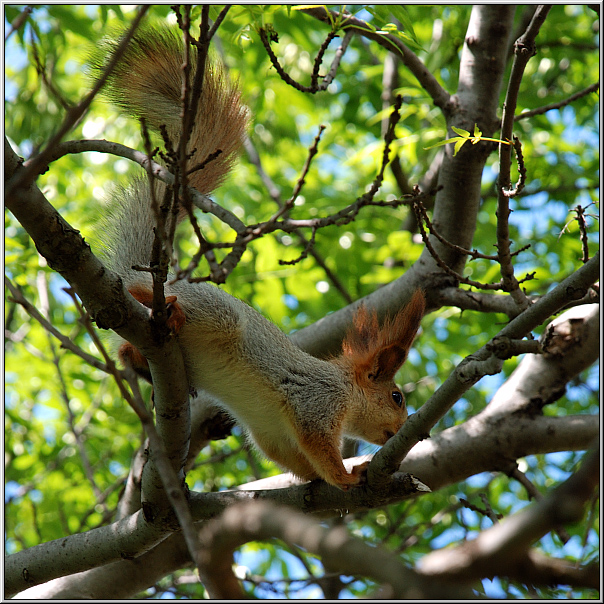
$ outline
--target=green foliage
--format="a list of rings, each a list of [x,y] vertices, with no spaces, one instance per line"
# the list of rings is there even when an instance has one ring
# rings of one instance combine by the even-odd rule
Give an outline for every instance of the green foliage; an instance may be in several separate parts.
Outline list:
[[[387,6],[379,5],[365,7],[364,9],[373,16],[375,24],[368,23],[369,31],[382,35],[387,34],[393,35],[405,44],[414,50],[419,51],[424,50],[417,40],[413,27],[412,21],[407,10],[404,6]],[[402,28],[400,30],[397,24],[392,22],[393,17],[401,24]]]
[[[446,139],[428,147],[425,149],[430,149],[446,145],[450,143],[455,143],[454,148],[454,156],[458,153],[466,142],[470,142],[473,144],[477,144],[481,142],[489,141],[507,145],[509,146],[512,143],[500,139],[496,139],[483,136],[477,124],[475,124],[473,135],[469,131],[453,126],[452,128],[459,136]]]
[[[112,380],[67,351],[7,296],[5,302],[7,338],[5,415],[6,549],[9,553],[111,521],[134,453],[141,443],[141,424],[119,395]],[[274,50],[287,73],[308,85],[315,55],[330,29],[289,6],[234,5],[220,29],[221,52],[254,115],[251,137],[266,172],[286,199],[291,195],[320,124],[328,126],[291,217],[319,217],[338,211],[362,195],[378,171],[383,147],[381,139],[383,47],[353,41],[329,90],[311,97],[288,86],[277,76],[254,30],[268,22],[280,35]],[[528,176],[525,192],[511,201],[510,229],[514,249],[532,243],[515,264],[518,276],[535,271],[535,279],[524,284],[527,293],[542,293],[579,267],[582,247],[572,209],[599,201],[598,97],[591,93],[563,109],[517,122],[513,131],[522,141]],[[129,5],[35,5],[31,19],[9,38],[6,49],[6,134],[25,158],[43,147],[61,123],[67,106],[76,104],[91,86],[85,74],[86,57],[110,27],[128,25],[134,13]],[[411,564],[433,549],[471,537],[491,521],[461,504],[462,499],[483,509],[482,492],[495,512],[507,516],[528,504],[525,489],[502,473],[476,477],[428,496],[344,520],[369,543],[382,543]],[[293,266],[278,263],[298,257],[304,248],[295,235],[276,234],[259,240],[246,251],[225,287],[291,333],[346,305],[344,298],[312,255]],[[315,249],[354,300],[398,278],[419,256],[423,248],[420,238],[401,228],[408,216],[408,209],[369,208],[344,228],[329,227],[318,232]],[[518,112],[561,101],[598,79],[599,68],[594,14],[584,5],[554,5],[538,37],[538,55],[529,62],[518,101]],[[423,332],[400,375],[411,411],[418,408],[449,375],[453,367],[499,331],[507,318],[444,307],[423,319]],[[471,6],[374,6],[370,8],[352,7],[356,16],[368,20],[376,32],[394,33],[417,53],[448,92],[456,91],[461,48]],[[113,187],[126,184],[141,169],[113,156],[90,153],[63,157],[38,179],[39,187],[70,224],[83,232],[95,250],[102,235],[95,226]],[[101,357],[84,328],[64,281],[47,266],[22,228],[9,212],[5,219],[5,263],[8,276],[38,309],[46,294],[51,323],[88,353]],[[427,172],[445,130],[445,122],[414,77],[401,66],[398,92],[405,97],[396,148],[408,181],[413,185]],[[192,490],[220,490],[279,472],[275,466],[251,453],[237,432],[203,450],[187,480]],[[277,210],[254,166],[244,156],[227,183],[215,195],[216,200],[248,224],[265,220]],[[139,128],[98,98],[68,138],[104,138],[142,150]],[[298,557],[275,543],[245,546],[238,561],[256,575],[306,576]],[[497,156],[490,156],[483,179],[483,198],[473,247],[486,254],[494,254]],[[573,452],[522,459],[527,476],[543,492],[565,479],[582,456]],[[506,362],[503,373],[478,383],[439,423],[437,430],[456,425],[479,412],[519,361]],[[597,373],[588,370],[546,413],[553,415],[593,413],[598,406]],[[543,538],[538,547],[584,562],[597,554],[598,517],[590,530],[580,525],[570,529],[571,541],[564,547],[555,535]],[[163,588],[179,597],[201,597],[198,586],[176,582],[177,574],[146,594],[159,597]],[[465,275],[486,282],[499,281],[498,266],[481,259],[468,263]],[[202,216],[199,221],[208,240],[231,240],[233,235],[214,217]],[[500,583],[485,586],[486,593],[512,597],[531,594],[525,587]],[[183,266],[196,250],[195,237],[184,227],[178,238]],[[594,597],[588,590],[543,590],[538,597]],[[389,170],[379,197],[389,201],[401,194]],[[590,253],[599,246],[599,220],[587,218]],[[344,591],[354,597],[368,594],[371,584],[356,580]],[[169,6],[152,6],[149,19],[165,20],[170,13]],[[5,19],[12,23],[24,7],[6,5]],[[327,51],[322,72],[328,67],[340,42],[336,38]],[[36,55],[47,77],[44,83],[36,69]],[[294,583],[288,589],[291,597],[312,592],[298,591]],[[305,561],[321,574],[318,560]],[[442,34],[438,42],[432,37],[437,26]],[[214,18],[222,7],[210,7]]]

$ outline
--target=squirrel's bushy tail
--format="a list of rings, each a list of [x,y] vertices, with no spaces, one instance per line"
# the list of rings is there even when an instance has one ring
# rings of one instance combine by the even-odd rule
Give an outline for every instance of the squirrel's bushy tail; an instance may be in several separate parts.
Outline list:
[[[177,29],[147,27],[138,30],[109,77],[103,93],[127,114],[138,119],[143,118],[152,130],[159,132],[164,125],[173,146],[177,146],[182,129],[183,49],[182,33]],[[189,184],[204,194],[208,194],[220,185],[230,170],[243,143],[249,120],[249,111],[242,103],[240,90],[227,76],[220,62],[208,57],[205,69],[201,97],[191,102],[195,112],[195,122],[188,149],[192,154],[188,167],[193,168],[206,160],[210,154],[220,150],[221,154],[202,169],[189,174]],[[91,59],[92,70],[98,75],[117,48],[119,41],[117,36],[105,41]],[[191,46],[189,56],[193,75],[197,62],[197,49]]]
[[[99,231],[96,237],[103,259],[107,266],[122,278],[127,288],[136,284],[145,284],[152,288],[151,273],[133,269],[133,266],[149,266],[154,240],[154,229],[156,225],[156,218],[151,206],[150,184],[147,177],[133,179],[127,188],[116,185],[111,194],[109,206],[104,209],[105,213],[99,224]],[[164,184],[159,182],[154,184],[156,191],[156,199],[160,200]]]
[[[138,30],[108,78],[103,94],[126,114],[137,119],[143,118],[150,129],[158,133],[164,128],[173,148],[177,148],[182,132],[182,104],[184,47],[181,33],[178,29],[144,27]],[[205,195],[220,185],[230,170],[243,144],[249,120],[248,108],[242,104],[240,89],[228,77],[220,61],[207,57],[201,95],[190,102],[194,113],[194,125],[188,145],[189,154],[188,169],[194,169],[218,151],[218,155],[199,169],[189,173],[189,184]],[[148,266],[154,237],[153,232],[156,221],[148,178],[143,176],[134,179],[128,188],[116,188],[108,216],[104,221],[101,245],[105,248],[104,255],[110,267],[123,277],[127,286],[134,282],[150,282],[150,274],[132,270],[133,265]],[[120,34],[104,40],[90,58],[92,75],[100,75],[118,47]],[[197,62],[197,48],[191,47],[189,55],[191,64],[190,79],[193,79]],[[166,185],[155,181],[155,198],[161,203]]]

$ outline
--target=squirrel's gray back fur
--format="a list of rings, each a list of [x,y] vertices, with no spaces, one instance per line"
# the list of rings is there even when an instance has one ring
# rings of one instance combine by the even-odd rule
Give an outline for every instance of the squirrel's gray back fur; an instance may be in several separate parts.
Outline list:
[[[178,336],[183,353],[191,387],[205,390],[226,402],[226,408],[247,426],[255,422],[248,415],[257,416],[263,405],[261,400],[254,403],[258,392],[272,391],[275,395],[299,401],[298,412],[305,413],[325,406],[325,400],[340,399],[343,406],[351,388],[339,369],[331,363],[315,358],[296,347],[280,329],[247,304],[211,284],[182,281],[172,282],[172,274],[164,289],[166,295],[175,295],[186,316],[186,322]],[[126,288],[141,285],[152,288],[150,272],[137,270],[133,266],[148,267],[153,246],[155,222],[148,179],[136,179],[129,188],[122,188],[115,191],[110,208],[99,233],[106,265],[121,277]],[[249,400],[249,407],[242,412],[234,412],[227,399],[233,397]],[[156,198],[161,199],[164,184],[156,184]],[[227,362],[229,358],[236,360],[235,364]]]

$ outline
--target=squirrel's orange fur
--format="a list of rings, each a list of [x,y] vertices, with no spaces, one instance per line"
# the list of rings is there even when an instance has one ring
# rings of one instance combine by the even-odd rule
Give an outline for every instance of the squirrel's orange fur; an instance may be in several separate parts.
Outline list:
[[[399,430],[408,416],[403,396],[393,378],[404,361],[420,325],[425,305],[423,293],[416,290],[409,304],[380,327],[375,313],[361,305],[343,344],[341,356],[322,361],[298,349],[280,330],[249,306],[208,283],[190,283],[182,280],[165,285],[169,314],[168,325],[178,337],[191,390],[207,390],[241,424],[257,447],[278,464],[305,479],[321,478],[343,490],[362,482],[365,463],[348,473],[343,465],[340,450],[344,434],[382,445]],[[170,139],[179,140],[182,44],[173,32],[147,29],[138,34],[109,80],[109,96],[131,115],[145,118],[152,127],[166,126]],[[189,163],[192,168],[220,149],[219,161],[211,161],[189,181],[206,195],[225,178],[244,137],[249,115],[240,100],[240,94],[214,63],[209,64],[205,74],[202,96],[197,102],[191,150],[196,150]],[[116,196],[117,208],[108,218],[105,233],[108,240],[106,256],[109,266],[121,276],[132,295],[145,306],[151,307],[152,281],[149,272],[133,270],[133,265],[149,265],[155,224],[148,181],[140,179]],[[150,379],[146,359],[127,341],[120,348],[121,359]],[[166,186],[156,182],[155,198],[161,199]]]

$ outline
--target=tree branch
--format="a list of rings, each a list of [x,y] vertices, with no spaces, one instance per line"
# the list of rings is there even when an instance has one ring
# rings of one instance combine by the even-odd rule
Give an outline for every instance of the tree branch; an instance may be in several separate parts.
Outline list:
[[[579,521],[583,517],[584,507],[599,482],[599,448],[596,444],[596,450],[586,456],[580,469],[565,482],[540,501],[484,531],[475,539],[457,547],[444,549],[429,554],[422,559],[420,565],[420,572],[431,577],[467,582],[484,577],[515,575],[533,543],[560,524]],[[532,576],[524,570],[525,575]],[[543,558],[535,557],[536,561]]]
[[[404,44],[396,37],[390,34],[377,34],[363,21],[346,14],[341,15],[324,7],[315,6],[315,7],[302,9],[303,12],[323,22],[331,24],[338,19],[342,19],[342,26],[347,32],[351,31],[359,35],[372,40],[400,56],[403,62],[410,70],[433,100],[435,105],[447,113],[451,102],[450,96],[420,59]]]
[[[92,253],[89,246],[75,229],[68,224],[42,194],[36,184],[26,189],[16,188],[12,194],[7,193],[5,203],[33,240],[39,253],[45,258],[51,268],[61,274],[74,289],[83,302],[98,326],[105,329],[114,329],[118,334],[132,342],[145,356],[157,354],[148,343],[151,339],[147,312],[127,293],[118,277],[107,270]],[[9,182],[14,178],[18,179],[23,168],[18,157],[5,138],[5,175]]]
[[[556,103],[552,103],[535,109],[526,111],[514,116],[514,120],[515,122],[520,120],[529,118],[546,113],[551,110],[555,109],[559,109],[599,89],[601,83],[597,82],[587,87],[582,90],[575,93],[564,100]]]
[[[275,202],[280,207],[284,204],[278,187],[264,170],[262,164],[260,157],[251,139],[246,138],[244,145],[247,153],[248,159],[256,168],[259,176],[265,187],[269,195]],[[327,265],[324,259],[316,250],[313,245],[309,247],[309,241],[300,229],[292,231],[298,238],[300,242],[317,263],[324,271],[327,277],[342,296],[347,304],[352,303],[352,298],[337,276]]]
[[[222,516],[208,524],[201,533],[201,540],[205,543],[204,560],[206,574],[212,578],[212,583],[207,587],[211,598],[240,599],[245,596],[232,570],[233,561],[232,552],[238,547],[248,542],[277,537],[291,546],[295,545],[320,556],[326,568],[343,574],[367,576],[392,587],[392,598],[417,598],[440,599],[454,597],[467,599],[472,597],[472,591],[457,591],[449,585],[422,580],[414,571],[405,567],[395,555],[379,547],[372,547],[349,535],[345,527],[326,529],[315,520],[289,509],[277,507],[266,502],[253,502],[242,505],[234,506],[226,510]]]
[[[526,308],[528,302],[515,277],[511,259],[508,218],[510,213],[508,193],[511,187],[511,150],[507,144],[499,143],[499,160],[497,226],[497,250],[504,289],[510,293],[520,308]],[[501,138],[505,141],[512,141],[513,124],[518,95],[525,68],[530,58],[536,54],[535,39],[552,6],[541,5],[537,9],[530,22],[525,33],[516,41],[514,48],[514,59],[502,112],[501,131]]]
[[[595,362],[599,355],[599,304],[589,304],[570,309],[554,320],[547,326],[540,340],[544,354],[527,354],[511,375],[495,394],[485,411],[491,417],[528,412],[532,415],[540,412],[545,405],[553,403],[565,393],[567,383]]]
[[[19,29],[25,23],[35,7],[34,5],[30,5],[25,7],[21,13],[17,16],[11,24],[10,30],[6,33],[5,38],[5,44],[12,34]]]
[[[74,343],[72,339],[64,335],[51,324],[23,295],[19,289],[18,290],[6,275],[4,279],[5,286],[10,292],[13,300],[18,304],[50,334],[52,334],[60,343],[62,348],[69,350],[81,358],[89,365],[104,372],[108,372],[107,366],[99,359],[87,353]]]
[[[142,19],[151,5],[144,5],[139,7],[136,15],[129,29],[125,32],[116,48],[115,52],[92,89],[79,104],[69,110],[57,131],[47,143],[44,149],[37,155],[26,162],[25,169],[20,171],[17,177],[8,182],[5,193],[7,197],[14,195],[18,189],[26,189],[30,187],[40,173],[42,173],[47,165],[49,155],[62,138],[76,123],[88,108],[98,92],[103,86],[127,47]]]
[[[272,41],[276,41],[277,36],[270,26],[258,28],[258,33],[262,42],[273,65],[282,80],[299,91],[313,94],[317,92],[326,90],[335,77],[339,65],[352,37],[351,31],[346,33],[342,42],[336,52],[333,62],[327,75],[323,77],[323,81],[319,84],[319,70],[325,52],[330,42],[336,37],[337,32],[332,30],[325,39],[320,48],[315,59],[310,86],[305,86],[296,81],[287,74],[279,62],[270,45]]]
[[[166,167],[151,160],[146,152],[142,152],[132,149],[121,144],[104,140],[74,140],[59,143],[49,155],[48,164],[70,153],[79,153],[91,151],[110,154],[128,159],[138,164],[155,177],[169,185],[175,185],[175,178]],[[189,187],[188,190],[192,203],[202,210],[215,216],[230,227],[238,234],[243,233],[247,226],[231,212],[223,208],[207,196],[200,193],[194,188]]]
[[[484,471],[497,471],[508,466],[510,457],[516,458],[558,451],[586,450],[599,432],[598,418],[584,415],[571,417],[525,417],[505,416],[493,424],[484,415],[480,414],[465,423],[446,430],[416,445],[403,462],[398,471],[412,473],[434,491]],[[261,499],[296,508],[307,513],[339,514],[338,510],[346,509],[351,512],[391,504],[411,496],[391,491],[391,497],[379,497],[362,487],[343,492],[320,481],[303,484],[289,473],[246,484],[234,491],[203,493],[191,493],[190,504],[194,518],[198,521],[216,516],[235,503]],[[67,597],[72,593],[87,593],[95,585],[97,590],[87,597],[98,598],[110,593],[115,597],[131,597],[160,577],[183,566],[180,556],[171,565],[166,559],[173,547],[169,540],[136,561],[123,560],[111,566],[122,568],[124,572],[138,574],[133,585],[121,582],[117,585],[99,580],[102,569],[61,579],[48,587]],[[143,581],[148,559],[162,561],[160,570],[152,570],[147,583]],[[46,569],[46,554],[52,559],[56,555],[54,549],[45,554],[41,545],[36,559],[41,569]],[[70,552],[72,540],[82,536],[70,536],[61,540],[63,551]],[[367,460],[370,456],[345,460],[347,469]],[[40,582],[62,575],[64,571],[44,575]],[[89,568],[105,563],[88,559]],[[119,569],[110,567],[107,571],[119,575]],[[21,573],[21,566],[11,567],[16,574]],[[87,568],[81,564],[73,572]],[[35,593],[44,593],[41,586]],[[495,430],[498,439],[492,438]],[[416,490],[416,495],[426,491]],[[132,552],[133,556],[142,553]]]
[[[176,341],[172,339],[160,345],[156,342],[151,331],[148,314],[124,289],[121,279],[106,269],[93,254],[78,232],[73,229],[47,201],[33,183],[27,190],[16,188],[14,193],[6,198],[6,204],[33,239],[40,253],[47,259],[49,266],[61,274],[73,287],[99,327],[112,329],[136,346],[148,359],[153,379],[156,401],[167,401],[166,410],[188,398],[187,381],[184,377],[184,365],[181,352]],[[5,171],[8,178],[17,177],[22,169],[15,154],[7,143],[5,147]],[[162,488],[161,474],[153,476],[149,488],[155,493]],[[170,434],[169,424],[178,422],[179,417],[165,413],[163,424]],[[148,520],[162,518],[167,511],[156,509],[147,515]],[[174,459],[169,450],[172,462],[179,472],[186,459]],[[164,499],[165,507],[169,509],[169,503]],[[178,447],[176,453],[178,456],[182,448]]]
[[[388,441],[376,455],[376,462],[372,463],[368,469],[368,480],[379,480],[378,474],[382,474],[382,479],[396,470],[404,457],[417,442],[427,437],[431,429],[436,423],[464,393],[485,375],[500,372],[502,362],[492,355],[487,343],[474,354],[463,360],[449,376],[442,385],[418,411],[411,416],[395,436]],[[506,337],[514,339],[521,339],[565,305],[569,299],[582,297],[590,286],[599,278],[599,257],[597,253],[590,261],[564,280],[554,289],[514,319],[498,333],[498,337]]]
[[[154,526],[146,522],[141,511],[122,520],[106,526],[44,543],[5,557],[4,567],[5,573],[5,596],[10,597],[25,589],[64,575],[68,573],[75,573],[115,561],[136,556],[154,546],[164,539],[170,533],[165,529]]]

